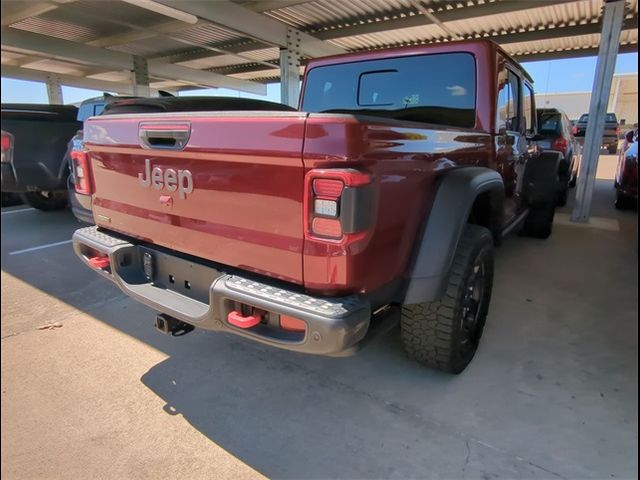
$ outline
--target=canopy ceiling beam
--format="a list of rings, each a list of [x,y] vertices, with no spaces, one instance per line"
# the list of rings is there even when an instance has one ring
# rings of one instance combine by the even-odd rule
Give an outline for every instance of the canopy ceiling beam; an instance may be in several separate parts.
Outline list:
[[[178,4],[181,10],[218,25],[271,45],[283,48],[287,48],[287,33],[289,26],[284,23],[226,0],[221,0],[214,2],[190,0],[183,0]],[[344,50],[305,33],[299,31],[300,39],[300,50],[303,55],[315,57],[344,53]],[[174,4],[169,0],[161,0],[166,4]]]
[[[53,57],[72,59],[119,70],[133,70],[133,57],[125,53],[82,44],[52,37],[14,29],[2,26],[2,45],[23,51],[41,53]],[[154,77],[172,80],[179,80],[213,88],[224,87],[262,95],[266,95],[266,87],[258,83],[236,79],[213,73],[149,59],[148,64],[149,74]]]

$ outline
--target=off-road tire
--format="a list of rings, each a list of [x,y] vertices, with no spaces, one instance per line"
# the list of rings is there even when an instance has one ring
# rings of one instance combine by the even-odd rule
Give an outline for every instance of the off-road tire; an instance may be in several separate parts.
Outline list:
[[[1,192],[1,199],[0,204],[2,207],[6,207],[18,205],[23,203],[18,194],[11,192]]]
[[[557,206],[562,207],[566,205],[568,197],[569,184],[569,180],[568,176],[570,173],[568,172],[559,176],[559,189],[557,193],[557,197],[556,204]]]
[[[68,203],[68,196],[67,191],[51,191],[46,193],[37,191],[38,192],[26,192],[21,194],[23,201],[34,208],[45,211],[50,211],[64,209]]]
[[[631,209],[635,206],[637,206],[637,201],[633,198],[625,195],[618,190],[616,192],[616,199],[614,205],[616,209],[621,210],[626,210]]]
[[[555,213],[555,201],[547,201],[530,207],[530,210],[525,220],[521,231],[521,235],[534,238],[546,239],[551,235],[552,231],[553,221]]]
[[[460,239],[449,274],[445,293],[439,300],[417,304],[402,306],[401,327],[401,338],[405,350],[410,357],[423,364],[445,372],[457,374],[463,371],[475,355],[487,316],[493,280],[493,245],[492,234],[487,228],[474,225],[467,225]],[[467,329],[465,318],[465,309],[468,304],[469,282],[478,278],[478,271],[482,272],[483,287],[476,306],[477,311],[473,324]]]

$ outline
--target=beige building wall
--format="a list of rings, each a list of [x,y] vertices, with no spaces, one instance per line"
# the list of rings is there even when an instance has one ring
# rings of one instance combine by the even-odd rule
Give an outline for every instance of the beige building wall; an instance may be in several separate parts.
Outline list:
[[[625,120],[625,125],[632,125],[638,122],[638,73],[620,74],[614,75],[608,107],[607,111],[615,113],[619,121]],[[571,93],[544,93],[536,95],[536,103],[538,108],[558,108],[565,111],[571,120],[579,118],[582,114],[588,112],[591,96],[591,92],[573,92]]]

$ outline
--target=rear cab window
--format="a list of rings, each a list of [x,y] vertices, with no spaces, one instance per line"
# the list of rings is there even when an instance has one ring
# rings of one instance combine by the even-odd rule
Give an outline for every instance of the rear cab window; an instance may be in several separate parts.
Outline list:
[[[606,123],[607,122],[617,123],[617,118],[615,114],[611,113],[607,113],[605,119]],[[578,121],[582,123],[587,122],[589,118],[589,114],[584,114],[582,115],[581,115]]]
[[[562,122],[562,118],[560,113],[542,113],[539,118],[539,123],[538,130],[541,135],[560,135],[563,129]]]
[[[313,113],[358,113],[458,127],[474,128],[476,118],[476,67],[474,57],[469,53],[442,53],[364,61],[314,67],[307,73],[302,110]]]
[[[91,117],[101,114],[104,109],[106,104],[102,101],[98,102],[91,101],[83,104],[82,103],[78,110],[77,120],[82,122]]]

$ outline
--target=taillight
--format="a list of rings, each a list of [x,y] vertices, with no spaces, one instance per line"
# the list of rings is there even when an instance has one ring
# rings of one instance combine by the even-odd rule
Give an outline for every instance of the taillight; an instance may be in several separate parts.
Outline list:
[[[573,133],[575,136],[578,132],[578,128],[577,126],[573,126]]]
[[[1,162],[9,162],[11,158],[11,153],[13,146],[14,139],[13,135],[7,132],[3,131],[1,133]]]
[[[73,166],[73,173],[75,184],[75,188],[76,192],[86,195],[91,195],[92,193],[91,173],[88,153],[86,151],[78,150],[72,150],[71,155]]]
[[[305,179],[305,235],[320,239],[339,240],[346,234],[356,233],[368,229],[372,220],[372,180],[370,174],[354,169],[319,169],[308,172]]]
[[[552,145],[551,149],[556,151],[563,152],[565,151],[568,145],[568,143],[566,139],[561,137],[556,139],[555,139]]]

